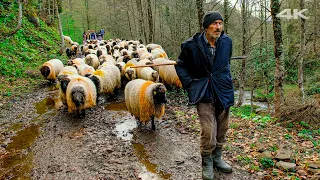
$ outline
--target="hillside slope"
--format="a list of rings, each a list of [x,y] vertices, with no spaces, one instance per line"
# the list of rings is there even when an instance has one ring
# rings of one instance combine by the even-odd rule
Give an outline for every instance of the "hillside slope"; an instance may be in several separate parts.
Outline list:
[[[33,7],[29,5],[23,8],[23,14],[22,27],[14,35],[10,36],[5,35],[14,30],[18,22],[18,9],[17,4],[11,3],[8,7],[4,8],[2,4],[0,7],[0,48],[0,100],[6,99],[10,99],[14,97],[18,97],[21,93],[28,92],[36,86],[42,79],[41,75],[38,68],[46,61],[53,58],[57,58],[63,60],[67,57],[60,57],[58,53],[59,50],[60,40],[59,34],[55,25],[49,26],[39,18],[39,27],[37,27],[28,20],[27,15]]]

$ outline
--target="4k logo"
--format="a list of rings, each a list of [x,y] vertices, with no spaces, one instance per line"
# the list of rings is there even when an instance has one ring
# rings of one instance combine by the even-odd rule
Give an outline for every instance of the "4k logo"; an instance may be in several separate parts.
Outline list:
[[[308,10],[309,9],[303,9],[299,11],[298,9],[284,9],[284,10],[280,12],[280,13],[275,16],[281,18],[294,19],[298,19],[298,17],[301,17],[303,19],[310,19],[304,15],[303,14],[304,12]],[[290,12],[293,10],[293,13]]]

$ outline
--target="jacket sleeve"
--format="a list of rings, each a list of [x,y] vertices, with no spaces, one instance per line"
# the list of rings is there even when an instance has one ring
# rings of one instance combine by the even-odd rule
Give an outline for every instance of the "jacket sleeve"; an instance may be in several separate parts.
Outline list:
[[[193,79],[189,72],[189,68],[188,66],[189,62],[188,49],[185,44],[182,44],[181,47],[181,52],[179,56],[177,61],[177,65],[175,65],[175,68],[178,76],[183,86],[183,88],[187,90],[189,87]]]
[[[230,38],[231,44],[229,55],[229,64],[231,64],[230,60],[231,62],[231,60],[233,48],[232,42],[232,38],[231,40]]]

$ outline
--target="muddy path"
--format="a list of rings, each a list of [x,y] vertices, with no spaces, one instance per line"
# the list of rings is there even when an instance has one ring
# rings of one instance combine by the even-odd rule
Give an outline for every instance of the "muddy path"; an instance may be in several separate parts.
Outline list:
[[[138,128],[135,120],[126,110],[124,102],[123,91],[120,90],[117,96],[113,98],[100,98],[98,106],[86,111],[86,116],[81,118],[73,114],[69,114],[65,108],[56,109],[59,103],[57,99],[58,93],[57,87],[44,85],[23,98],[1,105],[0,111],[0,179],[132,179],[175,179],[179,180],[192,179],[201,179],[201,161],[199,151],[199,136],[191,131],[181,131],[181,123],[178,122],[175,111],[177,109],[184,111],[194,111],[194,107],[187,106],[174,100],[174,92],[169,97],[170,101],[166,107],[166,115],[160,120],[156,121],[156,132],[151,131],[151,124]],[[256,177],[240,169],[240,167],[234,164],[234,172],[230,174],[215,172],[217,179],[257,179]]]

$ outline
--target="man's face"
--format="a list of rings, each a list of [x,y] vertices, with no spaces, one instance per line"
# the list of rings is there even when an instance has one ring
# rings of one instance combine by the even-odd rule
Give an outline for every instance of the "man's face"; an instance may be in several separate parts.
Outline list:
[[[217,20],[215,21],[209,25],[206,31],[207,34],[209,35],[210,39],[216,39],[220,37],[223,27],[223,21],[221,20]]]

